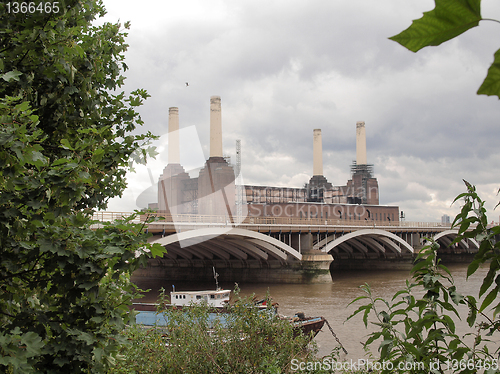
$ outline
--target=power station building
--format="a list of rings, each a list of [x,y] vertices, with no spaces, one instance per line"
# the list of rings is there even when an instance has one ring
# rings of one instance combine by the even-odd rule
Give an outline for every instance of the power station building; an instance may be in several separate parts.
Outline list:
[[[303,188],[294,188],[248,185],[238,186],[236,183],[239,171],[234,169],[223,156],[222,139],[221,100],[219,96],[211,96],[210,101],[210,156],[196,178],[192,178],[184,169],[180,163],[178,107],[169,108],[168,153],[168,163],[158,181],[158,212],[173,215],[188,215],[221,216],[232,222],[234,217],[276,217],[299,219],[383,221],[399,221],[399,208],[395,206],[379,206],[379,189],[377,180],[373,174],[373,165],[367,164],[365,122],[356,122],[356,159],[351,166],[351,179],[343,186],[333,186],[323,174],[322,145],[322,136],[320,128],[313,131],[313,176]]]

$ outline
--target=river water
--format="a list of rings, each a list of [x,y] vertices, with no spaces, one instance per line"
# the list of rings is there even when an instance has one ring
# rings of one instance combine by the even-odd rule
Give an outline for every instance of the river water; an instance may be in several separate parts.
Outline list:
[[[332,274],[332,282],[324,284],[267,284],[249,283],[239,284],[242,296],[254,294],[258,297],[264,297],[268,291],[273,300],[279,304],[279,314],[292,315],[299,311],[304,313],[308,316],[322,316],[327,319],[344,347],[348,351],[348,355],[342,358],[356,360],[366,356],[360,342],[365,341],[368,333],[375,330],[369,325],[368,331],[365,327],[360,314],[346,322],[347,318],[361,305],[362,301],[349,306],[350,302],[359,296],[366,294],[358,287],[365,283],[369,284],[375,297],[380,297],[389,301],[396,292],[404,287],[409,275],[408,271],[343,271]],[[458,290],[461,294],[477,296],[482,280],[487,272],[487,268],[480,268],[473,276],[466,280],[467,264],[453,264],[448,267],[452,273]],[[135,283],[142,289],[151,289],[140,302],[155,302],[159,290],[162,286],[168,293],[172,288],[172,281],[134,279]],[[318,357],[328,355],[334,347],[339,346],[326,325],[315,339],[319,349]],[[186,290],[214,289],[214,284],[174,282],[177,291]],[[220,281],[220,286],[229,289],[234,289],[234,284]],[[457,328],[466,329],[466,323],[457,323]],[[373,313],[368,321],[376,321]],[[372,346],[376,353],[378,346]]]

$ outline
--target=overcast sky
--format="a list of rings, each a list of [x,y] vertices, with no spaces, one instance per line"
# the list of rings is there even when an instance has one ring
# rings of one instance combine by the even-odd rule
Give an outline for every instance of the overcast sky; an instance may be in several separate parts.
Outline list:
[[[131,21],[126,59],[128,65],[126,91],[144,87],[152,97],[139,110],[145,123],[144,129],[161,136],[168,133],[168,107],[179,107],[182,149],[181,164],[195,177],[209,153],[209,118],[210,96],[221,96],[224,152],[235,162],[235,140],[242,139],[242,173],[245,184],[300,187],[312,177],[313,129],[322,129],[324,176],[334,185],[345,185],[350,176],[350,165],[356,157],[355,126],[357,121],[365,121],[368,163],[374,164],[375,176],[378,180],[381,205],[398,205],[409,221],[439,221],[444,213],[454,217],[460,204],[451,205],[453,198],[465,190],[462,178],[476,185],[487,204],[491,221],[498,221],[500,210],[492,211],[498,200],[500,158],[499,141],[500,101],[495,97],[477,96],[476,91],[482,82],[500,44],[500,24],[484,21],[476,28],[438,47],[426,48],[415,54],[388,39],[434,8],[433,0],[342,0],[186,0],[178,1],[164,0],[103,0],[108,12],[106,21]],[[108,211],[130,211],[137,208],[137,198],[154,183],[168,162],[166,135],[158,143],[159,156],[145,167],[139,167],[129,177],[129,186],[122,199],[111,200]],[[484,0],[482,17],[500,19],[499,1]]]

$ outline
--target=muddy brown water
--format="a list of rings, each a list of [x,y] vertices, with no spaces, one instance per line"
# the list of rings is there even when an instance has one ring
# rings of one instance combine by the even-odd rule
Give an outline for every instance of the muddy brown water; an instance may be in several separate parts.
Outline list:
[[[349,305],[352,300],[365,294],[359,287],[365,283],[370,285],[374,296],[390,300],[397,291],[404,287],[409,275],[409,271],[398,271],[343,271],[332,274],[332,282],[321,284],[274,284],[244,283],[238,284],[242,296],[253,295],[264,297],[268,291],[273,300],[279,304],[279,314],[292,315],[298,312],[303,312],[308,316],[322,316],[327,319],[344,347],[348,351],[348,355],[342,358],[356,360],[366,356],[361,343],[365,340],[369,332],[375,329],[371,326],[366,330],[360,314],[346,322],[347,318],[360,306],[361,302]],[[215,283],[177,282],[158,279],[132,279],[141,289],[151,289],[140,302],[155,302],[159,291],[162,287],[169,293],[172,289],[173,284],[178,291],[211,289],[215,288]],[[470,279],[466,280],[467,264],[455,264],[448,266],[454,277],[456,287],[461,294],[477,296],[482,280],[487,272],[487,268],[480,268]],[[319,357],[328,355],[334,347],[338,345],[326,324],[315,339],[319,349]],[[229,283],[219,279],[220,287],[234,289],[234,283]],[[458,322],[456,327],[465,331],[466,326],[465,322]],[[375,317],[372,313],[370,320],[375,322]]]

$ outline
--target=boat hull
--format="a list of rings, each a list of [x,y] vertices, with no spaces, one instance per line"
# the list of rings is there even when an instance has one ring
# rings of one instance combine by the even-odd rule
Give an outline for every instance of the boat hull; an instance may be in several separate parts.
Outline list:
[[[136,319],[136,323],[142,325],[151,327],[156,326],[165,326],[168,324],[168,320],[163,313],[158,313],[158,304],[144,303],[134,303],[131,308],[137,312]],[[325,318],[320,316],[321,317],[306,317],[299,319],[282,318],[287,320],[292,324],[294,331],[294,336],[298,336],[301,332],[305,335],[310,335],[312,340],[322,328],[325,323]],[[225,324],[224,314],[230,313],[230,310],[226,308],[210,307],[209,319],[215,323],[215,319],[223,325]],[[165,305],[165,309],[172,310],[182,310],[183,306],[169,305]],[[259,309],[263,310],[267,309],[266,306],[258,306]]]

